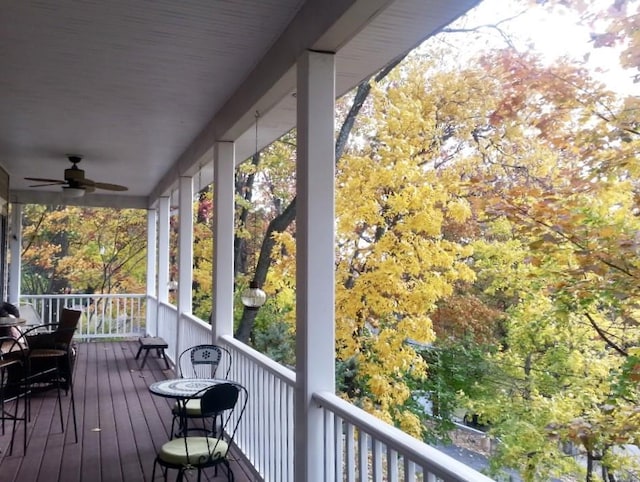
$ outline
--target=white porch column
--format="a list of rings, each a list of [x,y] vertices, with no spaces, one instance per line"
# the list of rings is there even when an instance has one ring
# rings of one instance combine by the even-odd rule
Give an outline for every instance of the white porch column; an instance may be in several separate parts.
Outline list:
[[[217,343],[218,338],[223,335],[233,335],[233,331],[234,249],[234,197],[235,145],[231,142],[217,142],[215,146],[214,159],[214,181],[213,258],[213,286],[212,337],[213,343]]]
[[[22,224],[23,204],[11,204],[11,218],[9,232],[10,236],[9,243],[10,253],[9,276],[9,283],[8,301],[14,305],[18,305],[21,288],[21,259],[22,237]]]
[[[318,391],[335,392],[335,366],[334,223],[334,176],[335,172],[334,137],[335,67],[334,55],[329,53],[307,52],[299,59],[297,71],[297,167],[296,272],[296,378],[295,405],[295,445],[294,480],[302,482],[322,482],[328,480],[323,472],[323,423],[321,410],[310,402],[312,394]]]
[[[158,201],[158,290],[157,294],[159,303],[168,303],[169,266],[170,225],[170,197],[161,197]]]
[[[192,290],[193,268],[193,180],[192,177],[181,176],[179,180],[179,206],[178,249],[178,279],[177,304],[178,318],[176,342],[176,352],[177,356],[182,350],[180,344],[182,327],[181,314],[192,314]]]
[[[147,209],[147,263],[146,286],[146,292],[147,298],[156,297],[157,293],[156,277],[157,273],[157,213],[156,209]],[[151,332],[154,336],[158,336],[157,313],[151,313],[149,309],[149,304],[147,301],[146,321],[147,331],[148,333],[151,326]]]

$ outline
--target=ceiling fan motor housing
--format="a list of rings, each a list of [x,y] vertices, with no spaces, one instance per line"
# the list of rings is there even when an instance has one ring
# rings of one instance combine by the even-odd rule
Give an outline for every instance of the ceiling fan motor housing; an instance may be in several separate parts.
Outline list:
[[[70,181],[81,181],[85,179],[84,170],[79,169],[75,164],[72,168],[65,169],[64,174],[64,176],[65,180]]]

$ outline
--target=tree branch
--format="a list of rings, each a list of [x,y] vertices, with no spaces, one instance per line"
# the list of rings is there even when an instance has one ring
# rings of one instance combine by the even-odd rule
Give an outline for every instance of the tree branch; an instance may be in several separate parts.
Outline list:
[[[602,340],[610,347],[624,357],[628,357],[628,353],[611,340],[598,325],[589,313],[584,313],[584,316],[588,319],[590,324],[596,331]]]

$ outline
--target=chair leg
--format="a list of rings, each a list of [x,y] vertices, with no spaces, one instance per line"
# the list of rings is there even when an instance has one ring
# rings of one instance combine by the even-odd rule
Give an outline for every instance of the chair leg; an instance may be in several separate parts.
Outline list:
[[[69,383],[69,388],[71,396],[71,405],[73,421],[74,431],[75,443],[78,443],[77,422],[76,416],[75,401],[73,385],[70,378]]]
[[[223,462],[226,467],[227,474],[227,478],[228,482],[234,482],[235,479],[233,471],[232,471],[229,463],[228,460],[225,459]]]
[[[28,357],[24,367],[23,379],[20,383],[25,385],[23,389],[26,397],[26,404],[25,408],[26,412],[26,418],[29,423],[31,420],[31,399],[30,401],[31,391],[30,379],[31,373],[31,365]]]
[[[74,430],[74,435],[75,443],[78,443],[77,422],[75,404],[74,388],[73,381],[73,367],[70,359],[66,359],[66,368],[67,379],[65,383],[65,394],[69,394],[70,391],[71,398],[70,398]]]
[[[2,435],[5,435],[5,402],[4,404],[5,396],[4,388],[8,380],[8,375],[3,368],[0,372],[0,414],[2,417]]]
[[[186,432],[183,426],[183,419],[181,415],[174,415],[172,419],[172,423],[170,436],[170,440],[176,437],[186,436]],[[177,421],[177,427],[175,426]]]
[[[16,425],[19,421],[23,421],[23,454],[26,454],[27,438],[27,419],[26,394],[21,393],[21,384],[16,385],[16,395],[14,401],[13,414],[5,410],[4,403],[4,390],[0,396],[2,399],[2,416],[3,432],[4,430],[4,424],[6,419],[9,418],[12,422],[12,429],[9,450],[9,454],[12,456],[16,433]],[[24,412],[23,418],[18,416],[19,410],[20,398],[23,398]]]
[[[27,442],[27,405],[29,398],[29,394],[30,393],[26,392],[22,394],[23,402],[23,419],[22,417],[23,425],[23,454],[27,455],[26,454]],[[16,405],[18,402],[19,398],[16,399]]]
[[[59,412],[60,417],[61,431],[64,432],[64,419],[63,415],[62,402],[61,393],[62,389],[61,373],[59,369],[58,361],[56,359],[56,387],[57,397]]]
[[[27,454],[26,453],[27,445],[27,404],[26,406],[27,394],[25,393],[20,393],[20,388],[19,386],[15,401],[14,416],[14,426],[12,435],[11,448],[10,455],[12,450],[15,436],[15,423],[20,419],[23,423],[23,455]],[[23,416],[21,417],[18,416],[20,397],[23,401]]]
[[[14,403],[14,407],[12,430],[10,445],[9,451],[9,455],[12,455],[15,437],[17,418],[18,420],[18,400],[17,397]]]

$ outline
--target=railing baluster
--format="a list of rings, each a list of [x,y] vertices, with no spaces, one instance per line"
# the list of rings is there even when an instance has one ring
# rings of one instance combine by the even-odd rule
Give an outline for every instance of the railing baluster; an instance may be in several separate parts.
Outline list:
[[[377,440],[373,440],[371,453],[372,459],[371,466],[372,464],[372,474],[374,482],[383,482],[382,459],[383,455],[382,444]]]
[[[347,424],[346,445],[346,453],[347,475],[347,482],[355,482],[355,430],[353,425],[349,422],[344,422]]]
[[[334,415],[334,445],[335,459],[334,480],[337,482],[342,482],[344,477],[344,466],[343,468],[344,460],[344,431],[342,418],[337,415]]]
[[[396,451],[387,446],[387,464],[388,482],[398,482],[398,455]]]

